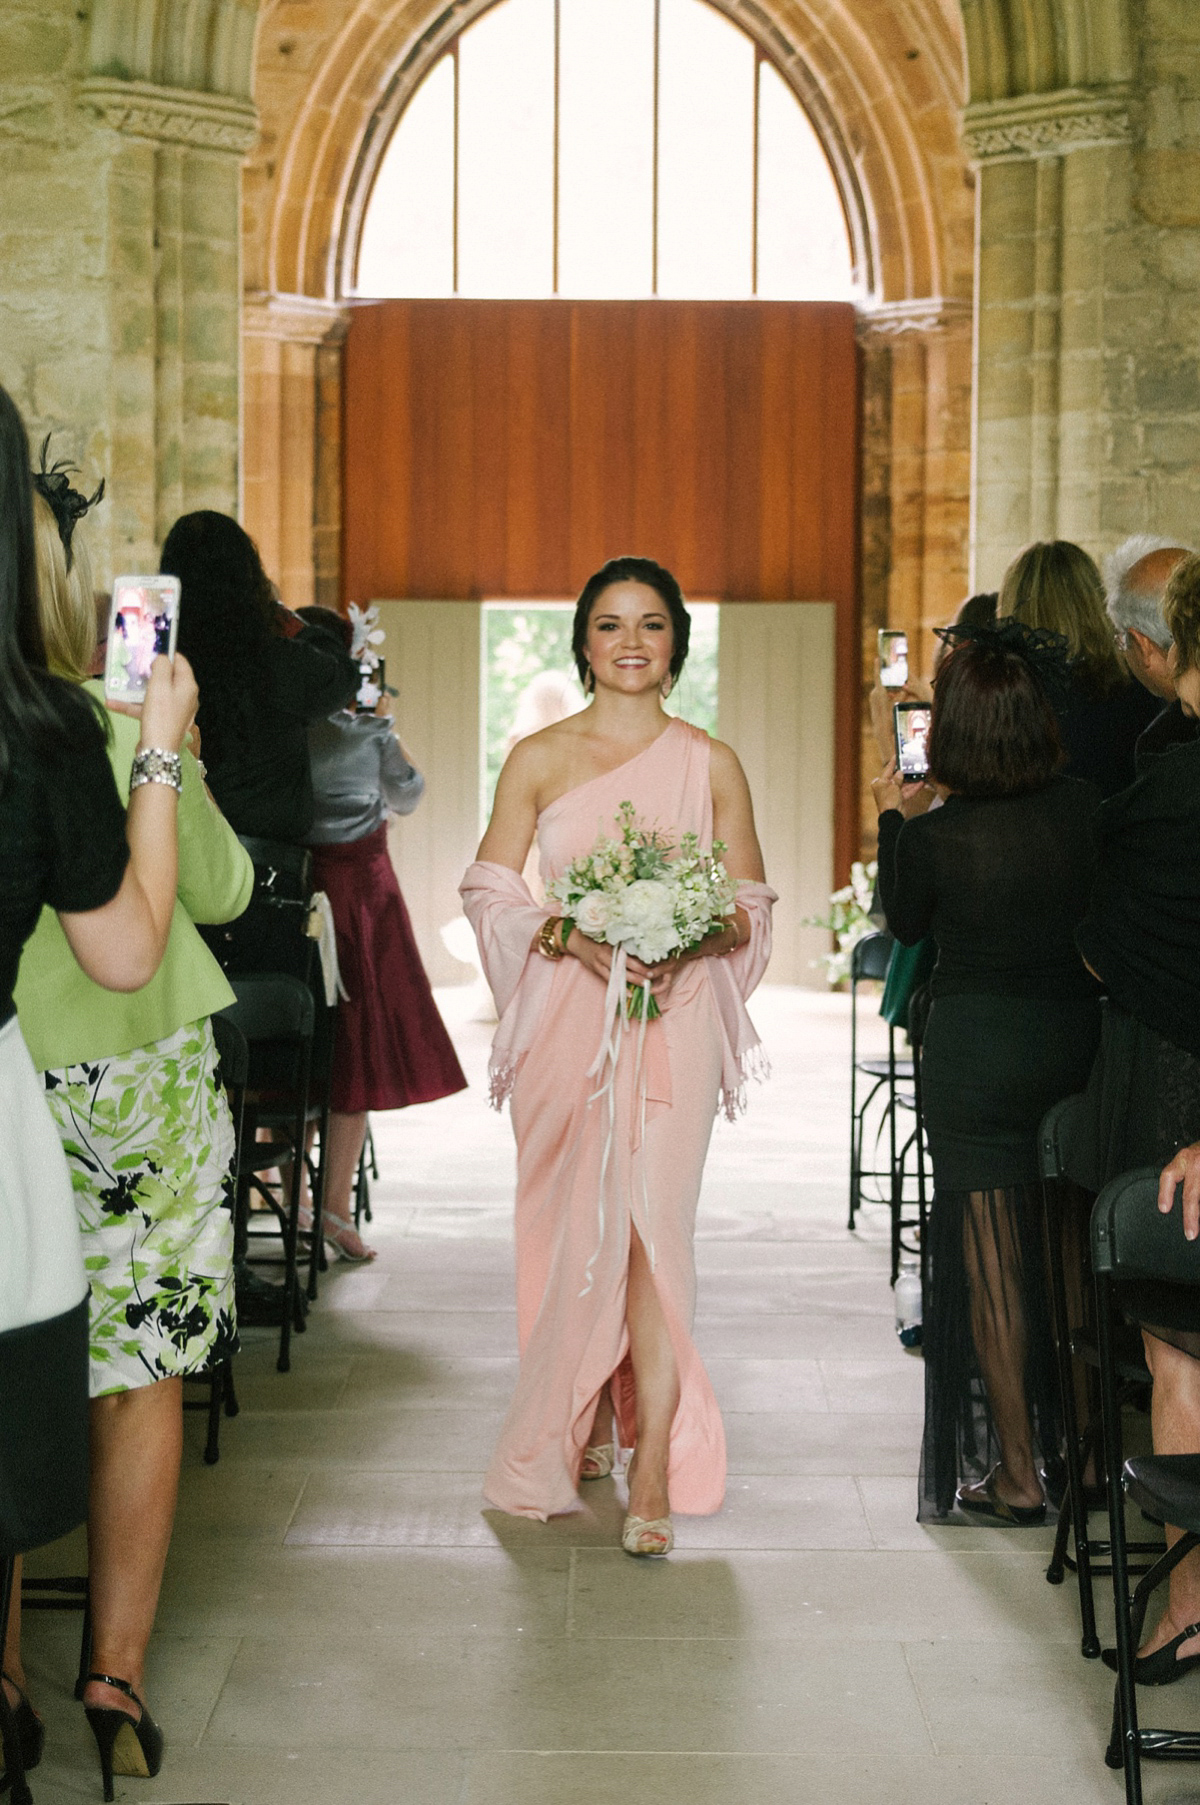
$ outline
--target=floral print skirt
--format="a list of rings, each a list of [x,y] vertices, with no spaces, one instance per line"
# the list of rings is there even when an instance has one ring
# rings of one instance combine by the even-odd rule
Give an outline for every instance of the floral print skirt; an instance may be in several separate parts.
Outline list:
[[[133,1052],[44,1072],[45,1092],[70,1169],[90,1287],[90,1390],[94,1398],[201,1371],[236,1351],[230,1169],[234,1148],[233,1126],[225,1098],[215,1080],[217,1054],[208,1018]]]

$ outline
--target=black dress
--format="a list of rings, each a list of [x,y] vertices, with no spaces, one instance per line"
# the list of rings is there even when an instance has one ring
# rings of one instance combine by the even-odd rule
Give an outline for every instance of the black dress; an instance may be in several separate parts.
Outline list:
[[[0,1260],[15,1261],[21,1248],[46,1251],[43,1225],[52,1206],[40,1180],[63,1164],[61,1148],[17,1025],[12,994],[22,947],[33,931],[44,904],[67,913],[85,913],[109,903],[120,887],[128,857],[123,806],[117,792],[100,725],[81,698],[68,697],[55,685],[66,731],[33,747],[8,728],[9,769],[0,786],[0,1108],[4,1115],[4,1169],[0,1177]],[[6,1304],[0,1316],[0,1560],[55,1539],[85,1519],[87,1502],[88,1311],[86,1292],[75,1305],[45,1316],[34,1301],[48,1289],[25,1253],[22,1267],[7,1267],[0,1293]],[[71,1230],[77,1229],[65,1166],[61,1172]],[[65,1274],[49,1290],[64,1291]]]
[[[253,693],[215,694],[211,681],[202,688],[198,717],[209,788],[237,834],[302,845],[313,823],[314,803],[308,738],[309,724],[351,703],[360,681],[357,663],[324,631],[307,627],[292,637],[275,637],[267,647],[265,670]]]
[[[999,1455],[993,1415],[1027,1409],[1036,1446],[1053,1456],[1058,1444],[1058,1409],[1043,1260],[1036,1132],[1048,1107],[1085,1084],[1099,1034],[1099,990],[1079,959],[1073,936],[1086,908],[1094,863],[1094,817],[1101,798],[1090,784],[1061,777],[1030,796],[974,801],[957,797],[906,824],[895,810],[880,817],[879,886],[889,928],[906,945],[931,932],[939,946],[922,1055],[923,1095],[934,1177],[925,1296],[926,1418],[919,1517],[940,1520],[953,1511],[956,1485],[985,1475]]]
[[[1165,1165],[1182,1146],[1200,1141],[1200,740],[1183,732],[1183,715],[1163,723],[1162,749],[1145,761],[1138,782],[1103,806],[1098,817],[1099,862],[1091,904],[1078,932],[1079,946],[1108,991],[1100,1046],[1071,1144],[1064,1149],[1067,1172],[1078,1185],[1093,1193],[1122,1172],[1147,1164]],[[1200,1292],[1182,1286],[1122,1287],[1121,1304],[1128,1316],[1190,1354],[1200,1358]]]
[[[1065,687],[1052,695],[1066,756],[1063,773],[1093,783],[1106,798],[1127,787],[1135,778],[1135,751],[1140,737],[1162,707],[1160,701],[1131,676],[1107,693],[1097,694],[1073,670]]]

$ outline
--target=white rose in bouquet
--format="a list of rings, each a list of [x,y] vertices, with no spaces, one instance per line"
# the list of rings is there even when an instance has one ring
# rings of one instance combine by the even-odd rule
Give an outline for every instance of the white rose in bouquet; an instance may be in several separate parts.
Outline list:
[[[611,899],[612,909],[605,932],[605,938],[613,945],[623,944],[645,963],[654,963],[665,958],[681,944],[674,917],[674,892],[670,885],[656,879],[640,879],[632,882]]]
[[[604,939],[612,913],[614,898],[602,890],[595,890],[583,895],[572,907],[572,917],[583,935],[595,940]]]

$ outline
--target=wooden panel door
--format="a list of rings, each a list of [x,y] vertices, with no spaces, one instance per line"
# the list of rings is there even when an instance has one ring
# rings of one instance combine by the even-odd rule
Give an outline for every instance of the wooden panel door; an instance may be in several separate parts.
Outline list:
[[[837,865],[846,871],[857,853],[859,717],[858,482],[859,379],[853,306],[838,303],[521,301],[432,300],[355,303],[344,358],[344,598],[529,599],[570,598],[607,558],[634,551],[671,567],[689,596],[726,602],[833,604],[836,624]]]
[[[825,914],[834,883],[833,810],[834,791],[833,730],[835,699],[835,609],[833,604],[740,604],[721,609],[719,652],[719,733],[739,755],[749,779],[768,880],[780,894],[774,917],[774,946],[768,981],[825,988],[824,969],[815,963],[830,946],[827,932],[803,926],[804,918]]]
[[[396,731],[415,764],[426,775],[426,792],[412,816],[391,819],[389,845],[426,970],[434,984],[458,984],[470,977],[470,969],[448,951],[440,930],[462,916],[457,886],[474,857],[479,837],[480,785],[480,679],[481,609],[467,602],[384,601],[380,606],[388,682],[400,692],[394,703]]]

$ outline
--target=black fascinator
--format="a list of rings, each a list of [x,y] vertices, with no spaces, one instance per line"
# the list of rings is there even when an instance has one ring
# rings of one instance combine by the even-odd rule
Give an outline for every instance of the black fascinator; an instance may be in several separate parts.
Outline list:
[[[1010,615],[972,625],[954,625],[934,630],[950,652],[966,644],[978,646],[982,652],[998,655],[1018,655],[1031,668],[1052,697],[1069,686],[1071,663],[1068,642],[1063,635],[1048,629],[1031,627]]]
[[[51,435],[47,434],[42,443],[38,469],[32,472],[33,487],[45,500],[54,514],[64,551],[67,570],[72,566],[72,536],[77,522],[105,495],[104,479],[89,499],[70,485],[69,473],[75,473],[76,467],[61,459],[48,467],[46,460]]]

